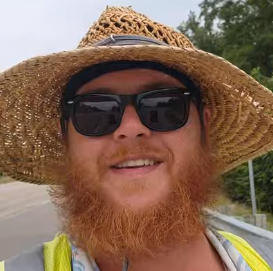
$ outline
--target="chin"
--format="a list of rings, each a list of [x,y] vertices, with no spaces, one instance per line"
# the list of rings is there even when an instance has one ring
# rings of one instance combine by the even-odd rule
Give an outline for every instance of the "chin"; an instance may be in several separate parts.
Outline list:
[[[121,186],[117,187],[109,187],[104,191],[105,201],[116,208],[127,209],[132,211],[139,212],[156,207],[161,204],[167,201],[168,196],[171,192],[169,183],[166,179],[162,179],[156,183],[147,181],[148,182],[131,182]]]
[[[135,197],[129,198],[120,198],[115,204],[117,208],[123,209],[137,213],[141,213],[151,209],[156,208],[163,203],[164,203],[165,199],[163,201],[162,197],[160,200],[158,197],[150,198],[145,197],[141,196],[140,197],[136,196]]]

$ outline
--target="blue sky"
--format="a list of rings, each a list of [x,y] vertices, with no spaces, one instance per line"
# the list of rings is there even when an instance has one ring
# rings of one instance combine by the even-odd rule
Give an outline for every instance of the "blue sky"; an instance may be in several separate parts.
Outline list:
[[[154,20],[161,22],[175,28],[183,21],[187,19],[190,10],[199,11],[198,4],[203,0],[104,0],[0,0],[0,72],[28,58],[39,55],[44,55],[55,52],[74,49],[92,24],[96,20],[107,5],[132,6],[134,10],[145,14]]]

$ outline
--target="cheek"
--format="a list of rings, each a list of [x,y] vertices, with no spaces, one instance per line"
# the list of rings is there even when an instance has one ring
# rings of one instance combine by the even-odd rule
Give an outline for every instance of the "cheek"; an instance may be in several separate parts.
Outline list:
[[[71,123],[69,123],[68,130],[68,150],[70,155],[72,159],[78,163],[83,164],[88,163],[88,161],[94,163],[98,158],[101,154],[106,145],[103,139],[98,137],[99,138],[93,137],[86,137],[80,134],[76,131]]]
[[[174,164],[180,163],[184,161],[187,162],[187,159],[199,149],[201,145],[201,128],[197,111],[193,109],[191,112],[188,122],[185,126],[177,130],[170,132],[164,134],[164,141],[167,147],[170,149],[174,156]]]

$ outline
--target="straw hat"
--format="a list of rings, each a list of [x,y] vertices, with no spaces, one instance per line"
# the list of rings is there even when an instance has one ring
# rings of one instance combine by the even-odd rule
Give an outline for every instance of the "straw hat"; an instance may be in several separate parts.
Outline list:
[[[203,91],[205,100],[210,107],[212,112],[211,133],[212,144],[218,152],[218,163],[221,171],[225,172],[248,160],[261,155],[273,149],[273,121],[272,117],[273,101],[273,94],[245,73],[222,58],[197,49],[192,44],[183,34],[161,24],[154,22],[145,16],[135,12],[130,8],[107,7],[98,20],[90,29],[76,50],[32,58],[19,64],[0,74],[0,171],[22,181],[42,184],[55,183],[59,181],[54,169],[63,163],[64,149],[58,127],[60,113],[59,102],[64,87],[71,76],[85,67],[102,62],[117,60],[143,60],[159,62],[176,69],[188,75]],[[140,35],[157,39],[166,43],[171,46],[150,45],[94,46],[96,42],[114,35],[121,34]]]

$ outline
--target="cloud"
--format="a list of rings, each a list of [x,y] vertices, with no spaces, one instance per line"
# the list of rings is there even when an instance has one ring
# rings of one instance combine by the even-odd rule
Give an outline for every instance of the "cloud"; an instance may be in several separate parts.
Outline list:
[[[112,5],[131,6],[137,11],[145,14],[154,20],[159,21],[172,27],[176,27],[184,20],[186,20],[190,10],[198,10],[198,5],[201,0],[169,0],[160,5],[158,0],[151,0],[147,1],[141,0],[60,0],[23,0],[0,0],[0,26],[0,42],[1,46],[0,55],[0,71],[10,67],[15,64],[31,57],[39,55],[45,55],[51,53],[75,48],[88,29],[101,13],[107,5]]]

